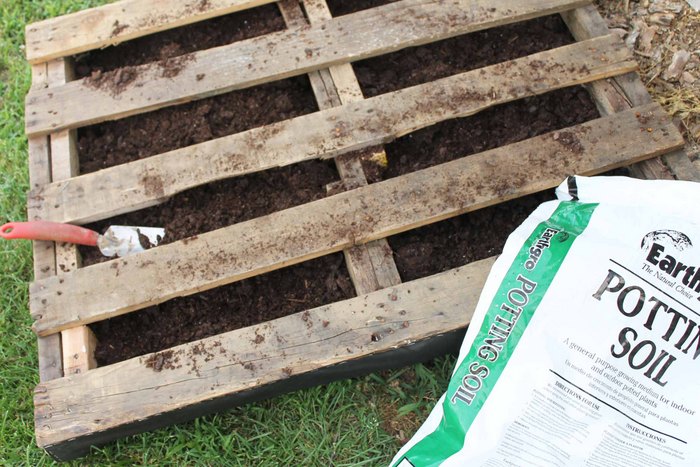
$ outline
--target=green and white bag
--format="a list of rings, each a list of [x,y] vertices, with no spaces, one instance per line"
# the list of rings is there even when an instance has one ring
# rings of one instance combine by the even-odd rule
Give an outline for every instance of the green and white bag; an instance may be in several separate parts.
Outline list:
[[[700,244],[700,183],[668,181],[646,181],[617,177],[571,177],[557,189],[558,201],[544,203],[510,236],[485,285],[462,347],[449,387],[416,435],[403,447],[390,465],[399,467],[450,466],[700,466]]]

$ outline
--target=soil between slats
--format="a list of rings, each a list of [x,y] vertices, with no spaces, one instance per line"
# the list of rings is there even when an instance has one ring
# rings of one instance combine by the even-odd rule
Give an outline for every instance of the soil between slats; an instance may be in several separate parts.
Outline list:
[[[336,17],[383,5],[395,2],[399,0],[327,0],[327,3],[331,12],[332,16]]]
[[[186,297],[177,298],[156,306],[90,325],[99,341],[96,351],[96,358],[100,366],[109,364],[217,334],[281,317],[329,303],[340,301],[354,296],[354,290],[347,271],[342,254],[334,254],[218,288]],[[251,342],[251,349],[259,343]]]
[[[158,154],[313,112],[318,110],[307,76],[299,76],[163,109],[119,120],[92,125],[78,130],[78,146],[80,173],[86,173]],[[135,78],[134,66],[150,63],[163,68],[163,74],[174,78],[188,62],[188,53],[231,43],[285,29],[285,25],[276,3],[251,9],[126,42],[117,46],[90,52],[76,57],[76,74],[78,78],[87,77],[88,83],[117,95]]]
[[[589,94],[583,87],[577,86],[519,100],[487,109],[473,116],[445,121],[402,137],[385,146],[389,165],[384,170],[369,161],[363,161],[367,171],[371,173],[371,181],[391,178],[463,157],[520,141],[549,132],[558,130],[598,118],[599,114]]]
[[[351,297],[354,293],[342,256],[335,254],[201,293],[168,301],[157,306],[91,325],[99,340],[96,357],[100,366]],[[213,184],[183,193],[163,205],[132,213],[99,223],[97,229],[113,223],[166,226],[169,241],[226,226],[325,196],[325,184],[337,179],[335,171],[328,163],[315,161]],[[597,114],[583,90],[575,88],[502,106],[466,119],[450,121],[406,136],[387,146],[389,168],[374,173],[373,182],[594,118]],[[551,198],[551,193],[543,193],[485,209],[390,238],[402,279],[411,280],[497,254],[509,233],[543,200]],[[109,164],[120,163],[198,142],[197,137],[179,138],[186,127],[198,127],[210,112],[201,110],[169,117],[161,116],[175,108],[147,114],[155,133],[143,136],[141,146],[123,142],[143,128],[143,121],[124,128],[124,120],[95,126],[81,131],[81,171],[101,169],[105,156]],[[368,67],[363,87],[378,93],[464,71],[465,58],[459,63],[437,57],[444,65],[434,66],[429,56],[416,60],[409,52],[386,62],[385,68],[401,78],[397,81]],[[489,49],[482,56],[494,62],[535,52],[532,47],[550,48],[566,39],[557,28],[544,25],[535,37],[522,38],[529,30],[516,33],[519,39],[494,47],[490,41],[494,37],[507,37],[495,30],[486,44],[473,43],[474,50],[466,50],[460,42],[449,43],[454,55],[476,54],[480,47]],[[288,94],[284,89],[269,97],[270,107],[262,113],[276,122],[296,112],[305,113],[314,104],[305,78],[298,78],[307,89],[296,96],[309,95],[309,100],[290,98],[291,105],[280,111],[273,106],[278,96]],[[243,99],[248,103],[224,118],[233,125],[252,125],[243,122],[264,98],[258,95]],[[168,119],[181,125],[157,131]],[[519,50],[507,50],[507,58],[490,57],[508,47]],[[211,98],[212,107],[226,96]],[[86,262],[96,261],[96,256],[86,255]],[[106,155],[116,140],[118,148]]]
[[[559,14],[476,32],[421,46],[401,50],[385,55],[353,63],[353,67],[365,97],[367,98],[487,66],[570,44],[575,42]]]
[[[307,76],[300,76],[228,93],[119,120],[101,123],[78,130],[78,146],[80,173],[87,173],[174,150],[313,112],[318,110]]]
[[[394,177],[458,158],[485,151],[597,118],[599,114],[585,89],[577,86],[491,108],[472,117],[447,121],[407,135],[386,146],[388,165],[385,170],[377,170],[376,164],[363,164],[372,168],[375,181]],[[555,198],[552,190],[520,198],[388,238],[403,282],[434,274],[500,253],[508,236],[540,203]]]
[[[500,254],[508,237],[541,203],[555,199],[554,190],[547,190],[449,219],[391,237],[388,239],[394,254],[394,258],[401,277],[404,282],[435,274],[476,261]],[[604,176],[630,176],[629,170],[624,167],[600,174]]]
[[[166,234],[161,245],[197,235],[312,201],[326,197],[326,185],[338,180],[337,173],[331,161],[309,161],[302,163],[216,182],[179,193],[160,205],[128,213],[88,225],[88,227],[101,233],[111,225],[125,225],[159,227],[165,228]],[[91,247],[80,247],[85,266],[110,260]]]
[[[122,67],[143,65],[147,63],[174,58],[196,51],[212,48],[255,37],[265,34],[285,29],[285,24],[277,5],[273,3],[251,9],[218,17],[131,40],[118,45],[77,55],[74,59],[76,78],[84,78],[96,72],[108,72]]]

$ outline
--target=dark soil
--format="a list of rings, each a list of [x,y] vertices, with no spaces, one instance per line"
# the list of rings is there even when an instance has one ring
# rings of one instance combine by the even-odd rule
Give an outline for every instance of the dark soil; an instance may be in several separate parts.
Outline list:
[[[539,135],[588,121],[599,117],[597,110],[588,93],[582,86],[554,91],[549,93],[512,102],[488,109],[470,117],[445,121],[407,135],[385,146],[388,160],[387,168],[377,173],[376,164],[364,163],[368,166],[373,166],[374,182],[379,178],[387,179],[466,156],[527,139]]]
[[[554,193],[550,190],[470,213],[400,234],[389,238],[389,243],[394,253],[394,258],[403,281],[408,281],[431,275],[499,254],[509,234],[526,219],[539,204],[554,198]]]
[[[327,3],[331,12],[332,16],[340,16],[371,8],[395,2],[399,0],[327,0]]]
[[[99,340],[97,356],[100,366],[348,298],[355,294],[341,255],[335,254],[191,296],[174,299],[157,306],[91,325]],[[307,78],[295,78],[118,121],[89,127],[80,131],[80,161],[82,173],[160,153],[316,110]],[[336,171],[326,162],[314,161],[211,184],[178,195],[162,205],[93,224],[99,231],[112,224],[165,226],[167,242],[216,229],[325,196],[325,185],[337,179]],[[374,165],[373,182],[399,175],[595,118],[596,110],[583,89],[573,88],[501,106],[468,118],[452,120],[408,135],[386,146],[389,166],[378,171]],[[474,34],[365,61],[355,66],[366,96],[375,95],[568,43],[572,40],[557,16]],[[542,201],[553,197],[548,191],[391,237],[390,241],[403,281],[419,278],[499,253],[508,234]],[[334,16],[384,2],[330,2]],[[170,367],[171,363],[163,351],[147,363],[155,372]],[[84,251],[86,265],[100,260],[93,252]],[[136,64],[138,59],[119,57],[120,63]],[[164,58],[162,49],[147,60]],[[252,27],[251,35],[265,33]],[[153,42],[166,47],[168,41]]]
[[[354,290],[344,263],[343,254],[335,254],[190,296],[174,299],[159,305],[91,325],[99,341],[96,356],[99,365],[106,365],[127,359],[235,329],[248,326],[326,304],[354,297]],[[249,342],[253,349],[257,342]]]
[[[87,173],[261,126],[316,111],[317,107],[307,77],[301,76],[233,92],[119,120],[81,128],[78,133],[78,147],[81,173]],[[78,77],[88,77],[88,84],[117,94],[127,87],[137,75],[131,67],[153,62],[162,67],[164,76],[176,76],[191,57],[188,53],[230,43],[284,29],[285,25],[277,6],[270,4],[258,8],[213,19],[126,42],[120,45],[84,54],[76,58],[76,73]]]
[[[559,14],[464,35],[423,46],[405,49],[389,54],[354,63],[353,67],[366,98],[435,80],[441,78],[570,44],[575,42]]]
[[[444,122],[408,135],[386,146],[388,165],[382,174],[375,171],[375,177],[386,179],[465,156],[508,144],[597,118],[598,114],[588,94],[582,87],[565,89],[499,106],[471,117]],[[402,280],[411,280],[440,272],[500,253],[507,237],[540,203],[554,198],[553,191],[548,191],[487,208],[395,236],[389,239]]]
[[[284,21],[275,3],[204,21],[131,40],[115,46],[82,54],[75,57],[75,73],[77,78],[87,77],[96,72],[107,72],[123,67],[136,66],[157,61],[171,59],[196,51],[220,46],[285,29]]]
[[[523,22],[477,32],[421,46],[404,49],[396,52],[353,63],[353,68],[366,98],[486,66],[569,44],[575,41],[559,15],[552,15]],[[328,4],[333,16],[339,16],[391,3],[397,0],[328,0]]]
[[[316,111],[317,107],[307,77],[301,76],[232,92],[115,121],[107,122],[83,128],[78,131],[78,148],[81,173],[87,173],[206,141]]]
[[[338,180],[337,173],[331,161],[311,161],[217,182],[195,188],[176,195],[163,204],[118,216],[87,226],[102,233],[109,225],[125,225],[163,227],[166,231],[166,236],[161,244],[165,244],[265,215],[325,197],[327,184]],[[80,247],[84,265],[88,265],[108,260],[93,247]]]
[[[555,199],[554,190],[549,190],[469,213],[388,238],[401,277],[404,282],[435,274],[476,261],[500,254],[509,235],[543,202]],[[609,176],[630,176],[628,169],[622,168],[601,174]]]

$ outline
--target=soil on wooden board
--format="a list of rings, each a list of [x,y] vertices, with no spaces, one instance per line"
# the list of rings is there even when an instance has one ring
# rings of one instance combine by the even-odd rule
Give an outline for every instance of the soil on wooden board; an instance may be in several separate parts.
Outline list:
[[[86,173],[158,154],[313,112],[318,109],[308,80],[305,75],[232,92],[123,119],[80,128],[78,133],[79,164],[81,173]],[[272,4],[125,42],[118,46],[92,52],[76,57],[77,78],[85,77],[96,86],[106,86],[113,92],[117,93],[127,87],[134,76],[133,66],[152,63],[163,68],[163,72],[175,77],[187,60],[187,53],[235,42],[284,29],[284,22],[277,6]]]
[[[191,296],[174,299],[157,306],[91,325],[99,340],[96,356],[101,366],[347,298],[355,295],[341,254],[335,254]],[[296,78],[95,126],[80,130],[80,160],[82,173],[133,160],[316,110],[306,78]],[[165,226],[168,242],[220,228],[325,196],[325,185],[337,179],[337,174],[329,162],[313,161],[198,187],[176,196],[165,204],[114,218],[92,225],[99,230],[111,224]],[[449,121],[406,136],[386,146],[389,165],[370,174],[371,182],[388,178],[585,121],[598,116],[592,103],[583,89],[573,88],[508,104],[468,118]],[[377,94],[467,70],[469,59],[450,60],[448,55],[480,57],[478,67],[571,42],[554,17],[537,20],[527,28],[499,28],[475,41],[467,36],[428,46],[429,52],[416,62],[422,48],[390,55],[381,73],[377,62],[367,61],[357,65],[365,94]],[[543,200],[551,198],[550,192],[510,202],[390,238],[402,280],[411,280],[497,254],[509,233]],[[86,265],[103,260],[92,251],[83,249]],[[121,51],[125,63],[131,63],[127,42]],[[233,104],[225,99],[232,94],[243,95]],[[212,125],[212,114],[221,123]],[[262,27],[252,35],[268,32]]]
[[[270,4],[211,19],[131,40],[116,46],[82,54],[74,57],[76,78],[84,78],[98,73],[102,74],[121,68],[141,65],[157,61],[169,60],[196,51],[220,46],[285,29],[285,23],[276,4]]]
[[[386,146],[388,164],[385,170],[373,171],[375,180],[387,179],[460,157],[484,151],[597,118],[598,114],[587,92],[582,87],[557,91],[490,109],[474,117],[449,121],[410,134]],[[500,253],[508,236],[540,203],[555,198],[551,190],[470,213],[389,238],[399,272],[404,282],[440,272]]]

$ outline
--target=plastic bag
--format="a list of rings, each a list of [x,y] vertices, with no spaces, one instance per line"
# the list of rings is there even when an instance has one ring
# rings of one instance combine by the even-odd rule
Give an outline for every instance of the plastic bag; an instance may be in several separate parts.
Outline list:
[[[393,459],[391,466],[465,465],[502,466],[659,466],[700,465],[700,277],[700,184],[674,181],[646,181],[617,177],[571,177],[557,189],[558,200],[542,204],[509,238],[484,287],[447,390],[420,429]]]

